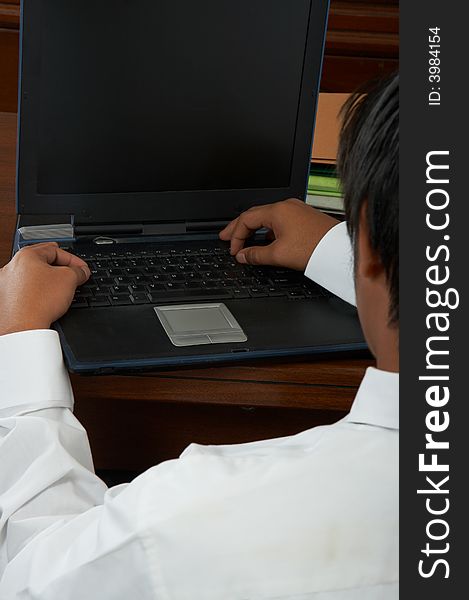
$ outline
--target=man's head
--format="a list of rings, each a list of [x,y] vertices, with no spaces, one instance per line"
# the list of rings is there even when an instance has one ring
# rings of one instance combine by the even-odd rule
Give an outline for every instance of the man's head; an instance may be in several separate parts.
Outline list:
[[[399,85],[398,74],[390,79],[366,90],[361,90],[352,96],[344,108],[343,121],[338,159],[338,168],[344,194],[346,217],[355,252],[355,266],[357,301],[361,322],[371,349],[375,355],[379,352],[378,346],[383,345],[386,331],[394,330],[397,339],[399,319],[399,284],[398,265],[399,261],[398,236],[399,96]]]

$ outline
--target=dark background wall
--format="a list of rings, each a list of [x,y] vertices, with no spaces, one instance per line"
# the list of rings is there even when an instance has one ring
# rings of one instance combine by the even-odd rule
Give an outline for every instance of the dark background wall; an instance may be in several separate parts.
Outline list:
[[[397,68],[399,44],[398,36],[399,20],[398,0],[332,0],[327,38],[321,91],[334,92],[350,92],[359,84],[378,75],[388,73]],[[0,112],[16,112],[17,98],[18,44],[19,32],[19,8],[20,0],[2,0],[0,4]]]

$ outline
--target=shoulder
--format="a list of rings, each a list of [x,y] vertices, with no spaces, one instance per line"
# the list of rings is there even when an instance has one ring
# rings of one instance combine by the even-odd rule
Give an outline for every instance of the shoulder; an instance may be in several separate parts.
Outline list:
[[[231,448],[194,448],[180,459],[157,466],[142,476],[140,509],[145,521],[145,543],[151,548],[161,576],[171,579],[171,589],[187,586],[206,591],[200,598],[225,597],[222,591],[236,582],[250,582],[254,589],[261,590],[270,576],[273,589],[278,591],[280,582],[292,582],[291,589],[308,590],[333,589],[339,577],[341,584],[352,587],[360,581],[392,581],[397,579],[398,500],[397,469],[391,468],[389,463],[397,463],[397,436],[387,431],[341,423],[335,426],[319,428],[282,440]],[[217,590],[212,597],[207,591],[207,586]]]

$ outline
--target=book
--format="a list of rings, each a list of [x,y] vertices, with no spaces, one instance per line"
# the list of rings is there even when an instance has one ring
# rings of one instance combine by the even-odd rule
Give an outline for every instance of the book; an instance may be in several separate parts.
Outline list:
[[[340,183],[337,177],[332,177],[313,175],[309,175],[308,190],[315,192],[323,192],[327,195],[332,195],[341,196]]]
[[[312,162],[310,168],[310,172],[308,182],[308,193],[315,195],[335,196],[339,197],[342,195],[340,187],[340,181],[337,175],[335,165],[325,165]]]
[[[322,211],[338,215],[344,215],[344,206],[342,197],[334,196],[327,196],[307,193],[306,203],[311,206]]]

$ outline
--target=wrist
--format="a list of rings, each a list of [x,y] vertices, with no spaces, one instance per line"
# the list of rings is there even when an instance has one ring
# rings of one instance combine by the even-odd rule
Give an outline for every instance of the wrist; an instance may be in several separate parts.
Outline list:
[[[0,321],[0,335],[6,335],[14,333],[18,333],[26,331],[35,330],[39,330],[50,329],[51,324],[43,321],[30,320],[22,320],[20,321],[12,321],[7,323]]]

